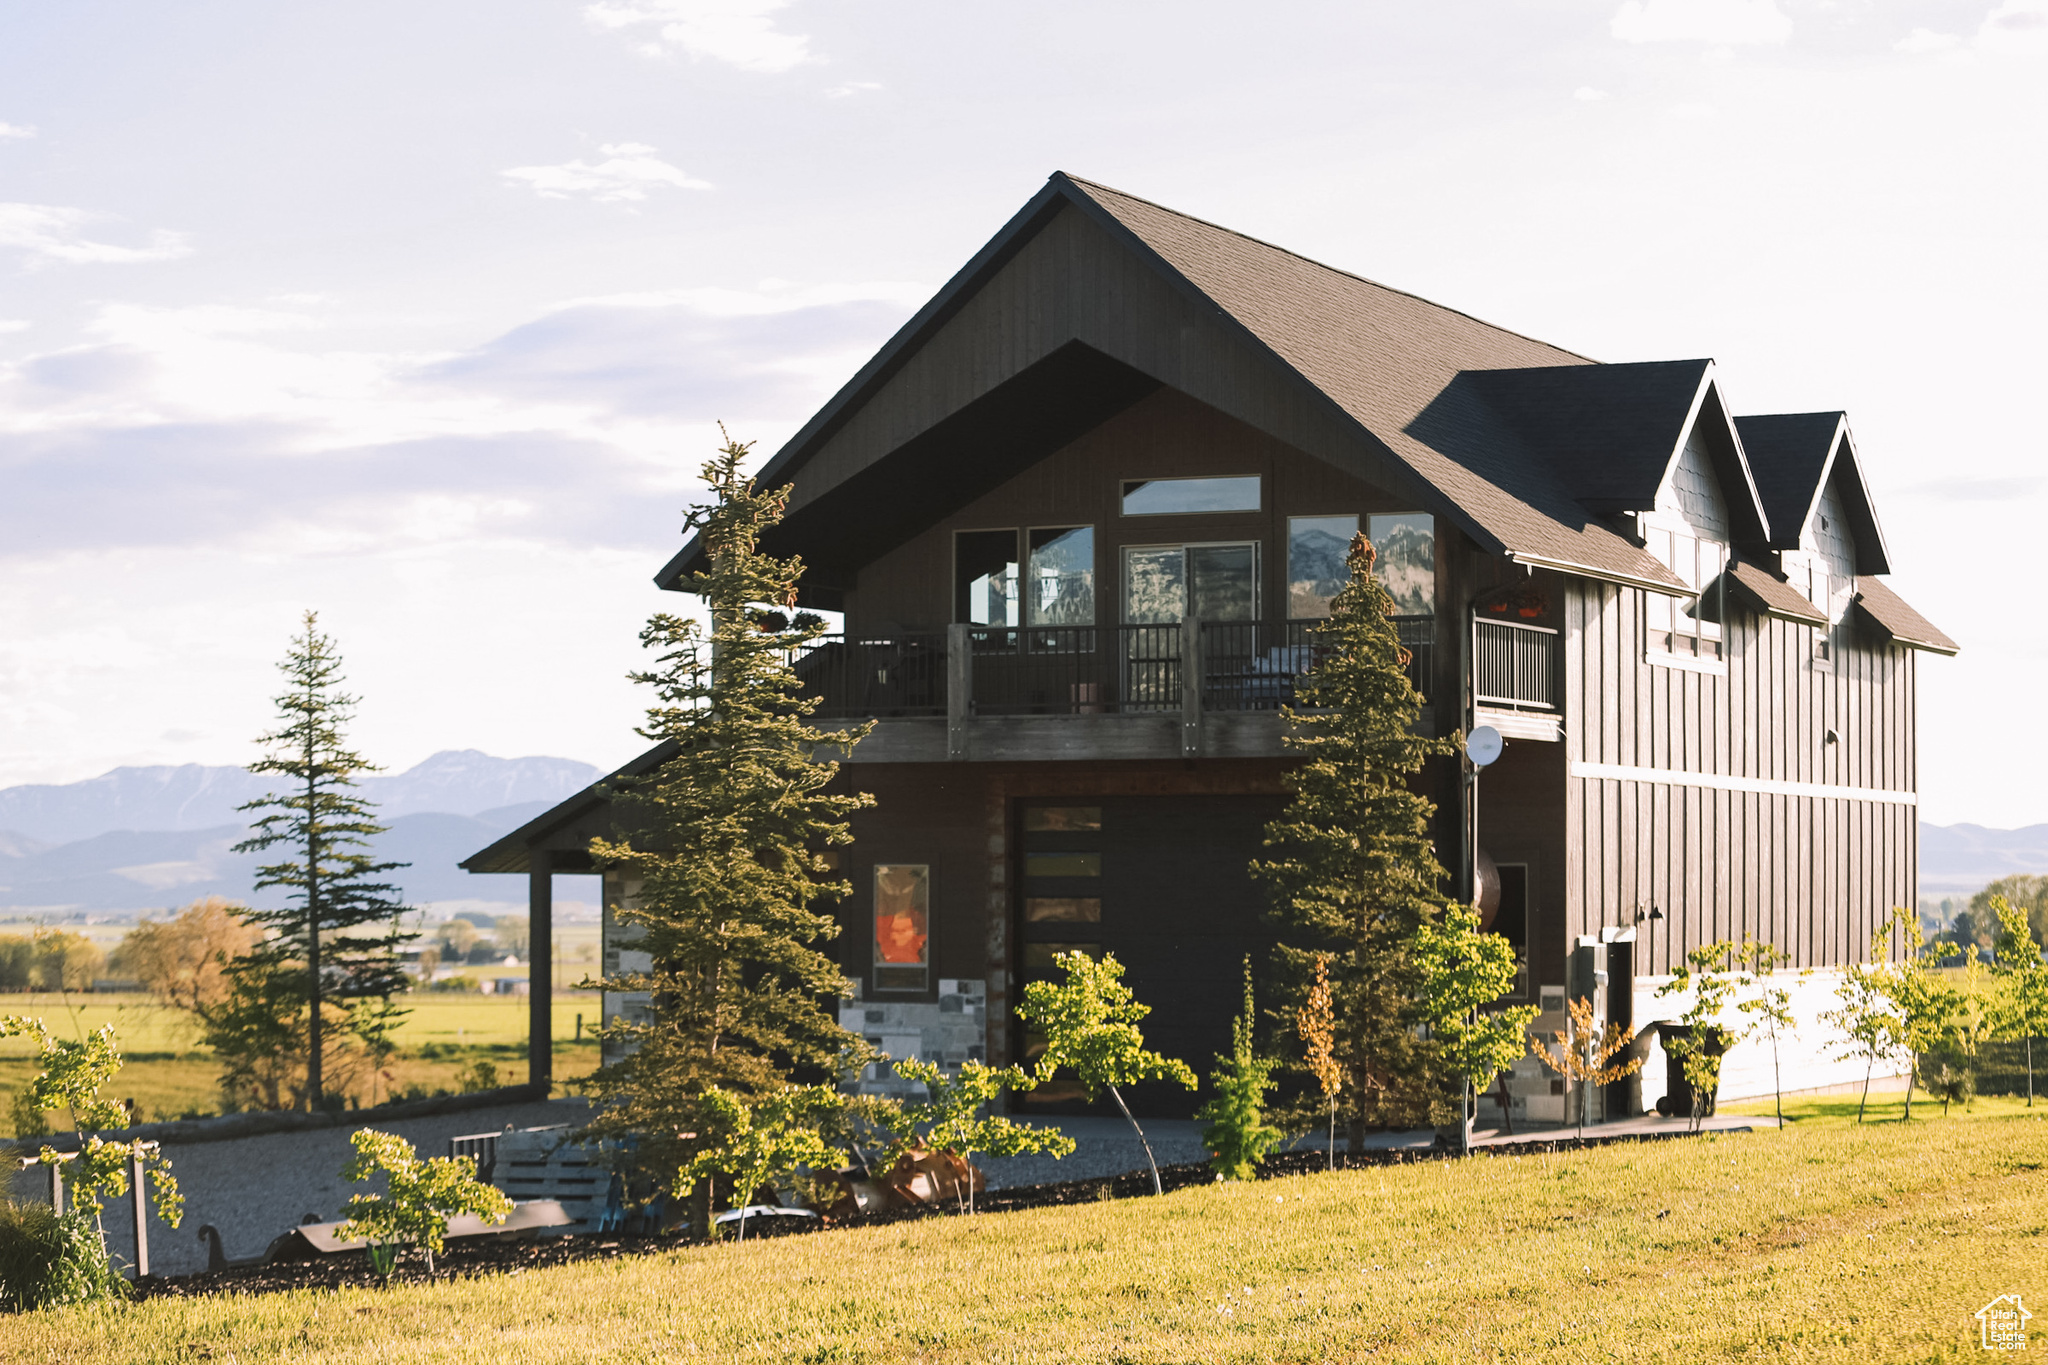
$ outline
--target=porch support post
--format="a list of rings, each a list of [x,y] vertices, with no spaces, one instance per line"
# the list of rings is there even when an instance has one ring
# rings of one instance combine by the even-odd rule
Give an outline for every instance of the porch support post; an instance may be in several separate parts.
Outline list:
[[[528,1082],[538,1098],[547,1099],[552,1087],[552,981],[553,975],[552,898],[553,855],[550,850],[532,847],[529,851],[529,1063]]]
[[[961,760],[967,758],[967,722],[970,716],[973,673],[972,645],[969,625],[955,622],[947,627],[946,674],[947,756],[949,760]]]
[[[1181,702],[1182,718],[1181,753],[1185,759],[1199,756],[1201,748],[1203,685],[1205,670],[1199,621],[1192,614],[1182,617],[1180,646],[1181,668]]]

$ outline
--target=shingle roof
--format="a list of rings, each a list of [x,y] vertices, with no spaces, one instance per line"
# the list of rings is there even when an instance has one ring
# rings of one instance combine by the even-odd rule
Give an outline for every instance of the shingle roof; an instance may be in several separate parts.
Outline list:
[[[1900,645],[1952,656],[1959,652],[1960,646],[1929,622],[1880,580],[1874,577],[1859,575],[1855,580],[1855,605]]]
[[[1827,615],[1786,582],[1761,566],[1747,561],[1737,560],[1730,567],[1728,576],[1731,582],[1751,598],[1766,614],[1822,627],[1827,624]]]
[[[1167,265],[1469,515],[1507,551],[1530,559],[1660,584],[1678,584],[1666,569],[1574,497],[1568,481],[1529,444],[1502,431],[1515,425],[1453,385],[1462,372],[1596,366],[1582,356],[1104,186],[1066,176],[1055,176]],[[1663,443],[1668,454],[1684,434],[1674,429]]]
[[[1840,411],[1736,417],[1735,422],[1751,464],[1754,477],[1772,526],[1774,547],[1785,549],[1797,548],[1802,531],[1815,505],[1845,417]]]

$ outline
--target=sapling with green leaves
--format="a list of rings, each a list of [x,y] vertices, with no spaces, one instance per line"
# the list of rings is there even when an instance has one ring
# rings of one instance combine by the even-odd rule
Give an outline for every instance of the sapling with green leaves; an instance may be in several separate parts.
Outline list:
[[[1244,999],[1242,1013],[1232,1020],[1232,1053],[1229,1057],[1218,1056],[1211,1080],[1215,1093],[1198,1109],[1196,1117],[1208,1121],[1202,1136],[1213,1168],[1224,1180],[1250,1180],[1257,1175],[1257,1163],[1285,1139],[1285,1133],[1265,1121],[1265,1098],[1277,1085],[1271,1078],[1278,1062],[1258,1056],[1253,1045],[1256,1018],[1250,957],[1244,963]]]
[[[1872,1074],[1877,1063],[1894,1064],[1905,1054],[1905,1024],[1884,988],[1881,966],[1875,963],[1849,966],[1836,988],[1839,1007],[1821,1013],[1818,1019],[1839,1031],[1840,1036],[1830,1047],[1835,1056],[1865,1060],[1867,1069],[1858,1111],[1859,1125],[1864,1120]],[[1881,953],[1882,936],[1872,955]]]
[[[925,1101],[905,1104],[886,1118],[894,1137],[889,1154],[892,1161],[917,1147],[951,1155],[969,1163],[975,1154],[1001,1157],[1043,1152],[1060,1159],[1075,1150],[1075,1141],[1054,1128],[1034,1128],[984,1111],[1006,1091],[1029,1091],[1038,1083],[1019,1066],[996,1068],[971,1059],[949,1076],[939,1064],[913,1058],[893,1062],[896,1075],[926,1087]],[[963,1208],[970,1214],[975,1211],[972,1179],[961,1182]]]
[[[1679,1021],[1688,1029],[1683,1037],[1672,1040],[1671,1049],[1680,1056],[1682,1073],[1692,1093],[1690,1128],[1698,1131],[1707,1113],[1714,1107],[1724,1054],[1749,1034],[1726,1018],[1726,1007],[1740,988],[1741,977],[1735,968],[1736,944],[1724,939],[1693,948],[1657,995],[1691,995],[1692,1002]]]
[[[415,1248],[424,1254],[427,1273],[433,1272],[435,1255],[444,1250],[448,1219],[460,1214],[473,1214],[487,1224],[503,1223],[513,1212],[513,1202],[507,1195],[477,1178],[475,1163],[468,1157],[420,1158],[411,1143],[396,1135],[363,1128],[350,1135],[354,1154],[340,1172],[346,1180],[361,1183],[383,1174],[387,1192],[353,1195],[346,1206],[347,1218],[337,1231],[340,1238],[365,1240],[375,1249]],[[396,1264],[395,1255],[378,1261],[386,1276]]]
[[[154,1142],[104,1138],[103,1132],[127,1129],[133,1120],[125,1105],[100,1094],[122,1066],[114,1025],[108,1024],[76,1041],[57,1037],[40,1018],[0,1015],[0,1038],[24,1037],[36,1040],[40,1069],[20,1095],[20,1108],[36,1115],[64,1110],[81,1140],[77,1154],[62,1154],[45,1143],[36,1157],[46,1168],[56,1169],[70,1196],[71,1245],[95,1251],[93,1265],[81,1266],[81,1292],[88,1298],[108,1298],[124,1292],[124,1282],[114,1273],[105,1248],[104,1202],[130,1194],[131,1171],[144,1170],[154,1193],[157,1215],[174,1228],[182,1221],[183,1198],[169,1161]]]
[[[1147,1159],[1156,1195],[1164,1190],[1150,1145],[1121,1094],[1121,1087],[1149,1080],[1169,1080],[1194,1090],[1198,1080],[1186,1063],[1146,1050],[1139,1022],[1151,1012],[1122,982],[1123,966],[1109,953],[1097,961],[1082,951],[1056,953],[1054,963],[1066,974],[1064,982],[1029,982],[1019,1017],[1036,1026],[1047,1044],[1035,1067],[1039,1081],[1050,1080],[1061,1067],[1071,1067],[1091,1100],[1105,1088],[1139,1139]]]
[[[831,1086],[788,1086],[752,1097],[714,1085],[704,1088],[697,1105],[709,1132],[698,1135],[704,1143],[672,1178],[671,1191],[678,1199],[721,1175],[729,1181],[740,1214],[737,1240],[744,1240],[748,1210],[758,1189],[806,1169],[836,1168],[844,1162],[844,1154],[827,1142],[821,1130],[842,1108],[842,1099]]]
[[[1296,1031],[1304,1046],[1306,1067],[1316,1080],[1325,1101],[1328,1125],[1328,1145],[1326,1151],[1326,1169],[1334,1170],[1334,1136],[1337,1097],[1343,1085],[1343,1072],[1335,1058],[1335,1018],[1327,971],[1328,954],[1321,954],[1315,959],[1314,977],[1304,1003],[1296,1012]]]
[[[1996,1030],[2002,1038],[2024,1040],[2028,1107],[2034,1104],[2033,1039],[2048,1032],[2048,957],[2032,934],[2028,914],[2002,896],[1994,896],[1989,903],[2000,925],[1995,942],[1992,972],[1999,985],[1995,1011]]]
[[[1970,979],[1962,988],[1950,981],[1942,970],[1943,964],[1962,950],[1945,941],[1927,945],[1917,915],[1896,906],[1873,940],[1873,957],[1881,959],[1872,972],[1873,978],[1901,1021],[1901,1040],[1912,1056],[1903,1120],[1909,1123],[1915,1086],[1923,1081],[1923,1068],[1937,1057],[1947,1060],[1955,1046],[1970,1038],[1971,988],[1974,984],[1974,963]]]
[[[1742,968],[1742,980],[1757,993],[1738,1003],[1737,1010],[1752,1019],[1752,1030],[1761,1026],[1768,1035],[1772,1052],[1777,1123],[1783,1128],[1782,1097],[1782,1078],[1779,1049],[1780,1030],[1796,1030],[1797,1020],[1791,1008],[1791,994],[1775,973],[1789,963],[1789,957],[1773,945],[1746,935],[1735,959]],[[1802,979],[1811,973],[1801,973]]]
[[[1424,1014],[1440,1060],[1459,1084],[1461,1150],[1469,1154],[1476,1101],[1496,1075],[1522,1056],[1527,1045],[1527,1027],[1539,1012],[1536,1006],[1512,1006],[1489,1013],[1481,1012],[1511,992],[1518,972],[1514,947],[1502,936],[1481,931],[1479,914],[1472,906],[1451,902],[1438,922],[1424,922],[1416,929],[1414,952],[1422,977]]]

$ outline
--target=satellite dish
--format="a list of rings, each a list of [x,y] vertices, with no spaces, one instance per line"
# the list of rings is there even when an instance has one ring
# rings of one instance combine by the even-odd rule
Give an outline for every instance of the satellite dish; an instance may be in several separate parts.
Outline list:
[[[1499,731],[1493,727],[1483,725],[1474,728],[1466,738],[1466,752],[1474,766],[1482,768],[1496,761],[1502,753],[1503,741]]]

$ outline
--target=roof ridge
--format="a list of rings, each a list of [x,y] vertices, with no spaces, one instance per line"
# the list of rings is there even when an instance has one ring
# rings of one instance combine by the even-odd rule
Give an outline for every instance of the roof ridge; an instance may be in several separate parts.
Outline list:
[[[1321,270],[1465,319],[1494,331],[1542,346],[1591,364],[1605,363],[1545,340],[1489,321],[1466,311],[1316,259],[1252,235],[1119,189],[1058,170],[1057,174],[1078,186],[1122,198],[1208,229],[1295,259]]]

